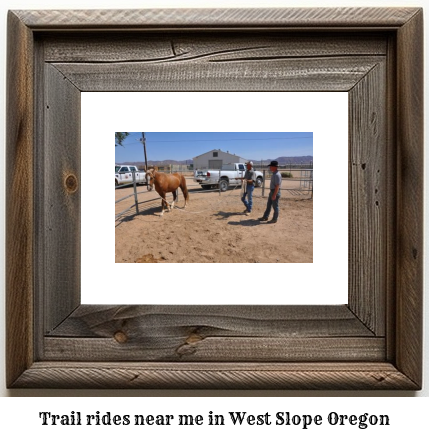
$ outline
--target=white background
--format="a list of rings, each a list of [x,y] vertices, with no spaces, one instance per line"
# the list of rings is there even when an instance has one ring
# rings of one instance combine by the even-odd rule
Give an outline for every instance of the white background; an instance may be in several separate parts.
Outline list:
[[[327,406],[346,414],[359,413],[365,409],[374,414],[389,413],[395,417],[395,425],[384,429],[366,430],[364,434],[393,434],[398,431],[420,434],[427,425],[426,421],[428,406],[429,387],[425,379],[424,388],[421,392],[331,392],[259,391],[255,392],[239,391],[124,391],[32,390],[10,391],[6,390],[4,380],[4,321],[0,326],[0,372],[3,376],[0,380],[0,396],[34,397],[53,397],[62,396],[67,398],[2,398],[0,402],[0,420],[2,432],[10,433],[26,429],[33,434],[48,433],[47,427],[37,427],[37,411],[51,410],[57,413],[68,413],[81,407],[91,411],[96,407],[103,411],[109,410],[113,413],[120,413],[124,410],[134,411],[137,407],[142,414],[148,409],[153,413],[179,413],[183,411],[190,413],[206,412],[212,408],[223,411],[238,409],[248,410],[252,408],[263,414],[265,410],[291,410],[300,412],[318,414],[321,407],[325,410]],[[220,7],[244,7],[349,6],[424,6],[425,2],[419,1],[372,0],[319,2],[315,1],[282,1],[270,0],[266,2],[262,0],[253,1],[227,0],[199,2],[195,0],[146,1],[126,0],[119,2],[103,0],[96,1],[86,0],[65,1],[60,3],[56,0],[20,1],[5,1],[0,4],[1,34],[0,54],[2,66],[0,70],[2,106],[5,110],[5,79],[6,9],[59,8],[105,8],[180,7],[215,6]],[[424,377],[428,377],[429,342],[427,298],[428,292],[425,288],[425,370]],[[307,430],[309,434],[347,434],[358,431],[356,427],[345,432],[341,427]],[[109,398],[89,399],[85,398],[73,399],[77,396],[122,396],[129,397],[116,400]],[[283,435],[293,433],[289,428],[278,427],[269,429]],[[265,429],[253,428],[234,429],[235,434],[239,431],[265,433]],[[4,320],[4,287],[0,287],[3,304],[0,305],[0,319]],[[4,249],[1,254],[1,283],[4,283]],[[0,117],[0,135],[4,138],[4,117]],[[1,226],[4,231],[4,204],[1,203]],[[118,428],[103,428],[97,431],[118,433]],[[425,36],[425,59],[429,59],[427,35]],[[328,398],[286,398],[289,396],[316,396]],[[166,397],[179,395],[187,398],[176,399],[166,398],[144,398],[148,397]],[[59,434],[58,428],[49,427],[50,434]],[[134,432],[141,434],[149,429],[134,428]],[[175,429],[175,433],[182,431],[189,433],[190,429]],[[2,155],[0,165],[4,168],[4,159]],[[419,399],[403,398],[426,396]],[[4,235],[2,231],[2,245],[4,248]],[[428,127],[426,110],[425,126]],[[2,192],[4,192],[4,180],[2,180]],[[201,428],[191,430],[201,432]],[[390,398],[377,399],[381,396]],[[69,431],[77,431],[71,427]],[[254,399],[258,396],[267,397]],[[364,396],[373,398],[360,398]]]
[[[425,418],[426,414],[427,399],[399,398],[361,398],[357,397],[344,399],[330,398],[283,398],[279,397],[257,398],[204,398],[121,398],[117,399],[105,398],[9,398],[2,402],[7,405],[8,415],[1,409],[2,427],[9,423],[13,423],[12,429],[27,430],[30,435],[58,436],[58,434],[106,436],[149,435],[171,436],[182,435],[190,436],[233,435],[276,435],[280,436],[297,435],[320,435],[339,436],[360,434],[367,435],[391,435],[407,434],[419,436],[424,435],[427,430]],[[86,415],[95,415],[98,410],[101,417],[110,411],[111,416],[138,415],[173,415],[170,426],[156,426],[114,425],[86,426],[84,422]],[[332,412],[343,415],[363,415],[367,413],[374,416],[389,415],[390,426],[378,426],[361,429],[356,425],[333,425],[328,423],[328,417]],[[42,420],[39,416],[39,412],[51,412],[51,414],[69,414],[73,411],[82,413],[82,425],[78,427],[42,426]],[[322,421],[319,426],[312,424],[304,431],[302,424],[294,426],[281,424],[275,417],[278,412],[283,413],[288,412],[292,415],[320,415]],[[269,425],[233,425],[229,417],[229,412],[244,412],[255,415],[268,415]],[[178,415],[202,416],[202,425],[184,426],[178,425]],[[225,416],[225,426],[208,425],[210,413]],[[21,434],[6,430],[4,435]]]
[[[82,304],[311,304],[346,304],[348,300],[348,184],[348,92],[316,93],[203,93],[164,93],[82,93]],[[113,218],[114,189],[93,189],[99,186],[108,186],[114,162],[114,147],[107,148],[112,143],[114,131],[250,132],[313,132],[314,171],[313,250],[313,263],[293,264],[289,263],[271,264],[240,263],[214,264],[158,264],[114,263],[115,229]],[[94,161],[97,166],[97,179],[105,182],[94,184]],[[161,276],[165,285],[157,292],[147,292],[148,289],[158,289]],[[278,245],[284,236],[278,233]],[[124,287],[124,281],[134,285]],[[149,161],[151,147],[148,143]]]

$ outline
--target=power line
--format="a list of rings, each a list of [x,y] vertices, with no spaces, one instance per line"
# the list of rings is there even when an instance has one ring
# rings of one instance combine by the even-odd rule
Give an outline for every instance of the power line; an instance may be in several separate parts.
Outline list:
[[[282,140],[290,140],[307,139],[314,138],[311,136],[300,136],[302,137],[280,138],[247,138],[225,139],[205,139],[191,140],[193,139],[185,140],[148,140],[152,143],[179,143],[183,142],[187,143],[192,142],[222,142],[245,141],[259,141]],[[141,142],[141,140],[134,139],[137,142]]]
[[[312,138],[312,136],[307,136],[309,137],[281,138],[247,138],[225,139],[214,139],[182,140],[151,140],[151,142],[158,142],[156,143],[165,142],[221,142],[244,141],[259,141],[278,140],[282,140],[305,139]]]

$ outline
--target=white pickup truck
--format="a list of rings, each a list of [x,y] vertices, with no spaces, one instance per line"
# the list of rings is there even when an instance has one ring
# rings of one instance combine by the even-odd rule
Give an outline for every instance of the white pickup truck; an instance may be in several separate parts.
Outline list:
[[[246,165],[243,163],[235,163],[224,165],[221,170],[220,169],[196,170],[194,173],[194,181],[200,184],[203,189],[209,189],[213,187],[218,187],[223,192],[227,190],[229,186],[234,186],[241,185],[241,179],[244,175],[246,170]],[[260,171],[255,171],[256,175],[256,187],[261,187],[263,182],[263,175]]]
[[[133,172],[135,175],[137,185],[138,184],[142,184],[146,183],[146,173],[143,171],[139,171],[136,166],[122,165],[115,165],[115,186],[133,183]]]

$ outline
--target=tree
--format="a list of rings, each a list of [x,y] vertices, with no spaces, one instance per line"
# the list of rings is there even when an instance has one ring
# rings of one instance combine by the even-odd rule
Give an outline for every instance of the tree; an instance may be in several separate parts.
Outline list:
[[[115,132],[115,147],[119,145],[122,146],[123,146],[123,142],[128,135],[129,137],[129,132]]]

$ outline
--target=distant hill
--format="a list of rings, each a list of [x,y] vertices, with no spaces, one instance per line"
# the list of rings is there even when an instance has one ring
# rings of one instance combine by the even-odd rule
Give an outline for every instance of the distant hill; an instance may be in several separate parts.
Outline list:
[[[280,165],[293,164],[309,164],[313,162],[313,156],[298,156],[288,157],[283,156],[275,158],[262,160],[263,165],[268,165],[272,160],[276,160],[278,161]],[[252,162],[260,164],[261,160],[260,160],[256,159]]]
[[[174,160],[161,160],[163,161],[148,160],[148,166],[162,166],[160,167],[171,165],[188,165],[192,164],[192,159],[188,159],[190,160],[184,160],[180,161]],[[135,162],[128,161],[124,162],[116,162],[116,163],[124,165],[134,165],[140,168],[142,168],[145,166],[145,162],[140,162],[142,161]]]
[[[313,162],[313,156],[298,156],[288,157],[282,156],[275,158],[262,160],[262,165],[267,165],[273,160],[277,160],[280,165],[295,164],[309,164]],[[192,164],[193,160],[189,159],[187,160],[179,160],[181,161],[173,160],[163,160],[161,161],[149,160],[148,163],[149,166],[156,166],[179,165],[188,165]],[[140,168],[144,168],[145,163],[140,161],[138,162],[128,162],[116,162],[119,164],[130,165],[134,165]],[[253,159],[254,164],[260,164],[261,160],[259,159]]]

